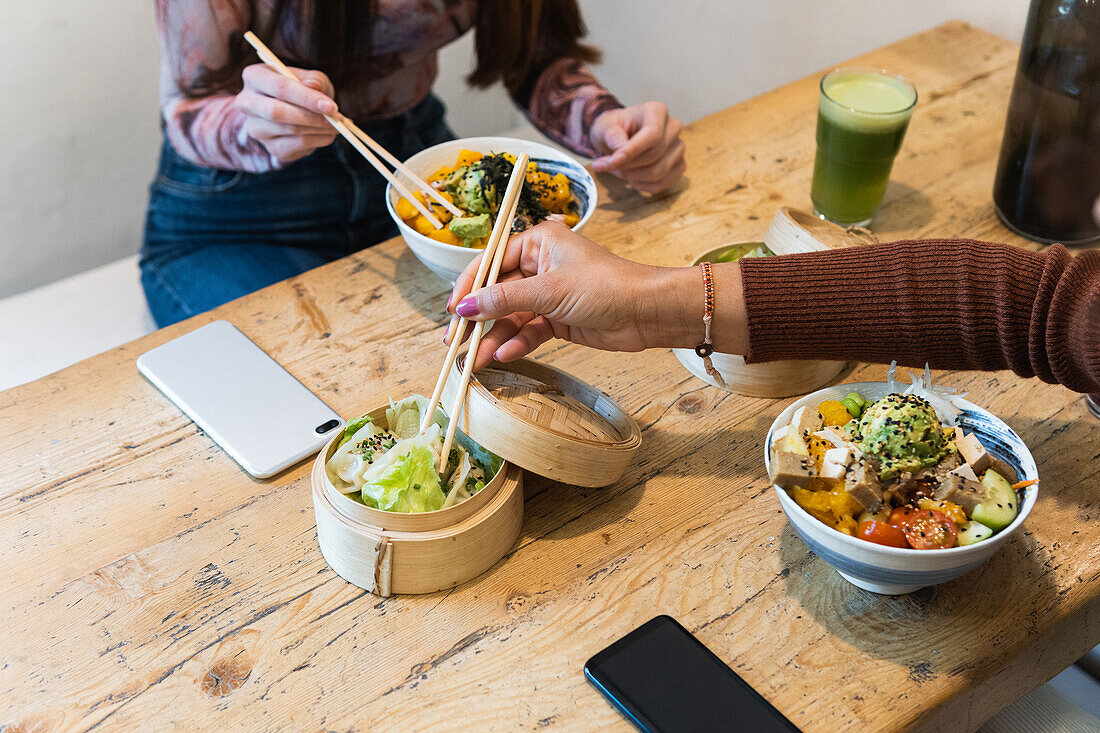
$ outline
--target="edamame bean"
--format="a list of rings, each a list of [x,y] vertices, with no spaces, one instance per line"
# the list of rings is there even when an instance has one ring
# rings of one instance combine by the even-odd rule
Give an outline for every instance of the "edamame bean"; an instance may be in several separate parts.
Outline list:
[[[846,397],[844,398],[853,400],[861,409],[868,404],[869,404],[867,400],[862,397],[858,392],[851,392],[846,395]]]

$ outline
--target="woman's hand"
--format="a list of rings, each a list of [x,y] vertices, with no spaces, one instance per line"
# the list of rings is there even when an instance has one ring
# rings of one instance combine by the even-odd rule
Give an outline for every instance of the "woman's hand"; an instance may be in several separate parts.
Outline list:
[[[685,146],[679,136],[682,129],[681,123],[669,115],[667,107],[658,101],[620,109],[608,110],[595,119],[589,132],[590,141],[602,156],[594,160],[592,166],[595,171],[613,173],[641,192],[649,194],[656,194],[667,190],[681,178],[686,168],[684,156]]]
[[[254,64],[245,68],[242,75],[244,87],[236,97],[234,105],[245,114],[245,134],[262,144],[275,161],[281,166],[299,159],[333,142],[336,132],[323,116],[337,113],[337,106],[332,98],[336,91],[326,75],[319,71],[291,68],[301,81],[290,80],[264,64]]]
[[[481,257],[476,258],[458,278],[447,310],[475,321],[497,321],[481,341],[474,366],[479,369],[494,359],[506,362],[520,358],[554,337],[605,350],[636,351],[659,346],[693,346],[702,339],[703,286],[698,268],[668,268],[646,265],[623,259],[560,224],[548,221],[512,237],[507,245],[498,284],[469,293]]]

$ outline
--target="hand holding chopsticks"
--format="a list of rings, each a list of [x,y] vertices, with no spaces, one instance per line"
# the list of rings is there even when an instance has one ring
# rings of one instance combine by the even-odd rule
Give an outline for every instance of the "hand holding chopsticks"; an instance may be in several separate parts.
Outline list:
[[[474,280],[474,289],[495,284],[500,271],[525,179],[529,156],[521,153],[515,161],[510,179],[497,214],[495,223]],[[448,412],[448,427],[441,453],[440,470],[444,469],[447,463],[450,449],[458,423],[458,417],[467,392],[473,368],[473,359],[485,329],[485,322],[479,321],[474,326],[469,342],[470,346],[451,408]],[[459,317],[451,343],[430,402],[424,414],[421,430],[427,429],[439,403],[443,389],[459,351],[462,333],[466,326],[467,319]]]
[[[455,216],[460,216],[464,214],[430,185],[418,177],[374,140],[343,115],[338,113],[334,115],[324,115],[325,119],[384,177],[438,230],[444,226],[421,201],[414,196],[382,163],[367,146],[372,148],[412,182],[417,187]],[[249,31],[244,34],[245,40],[254,48],[262,61],[283,76],[293,80],[300,81],[254,33]]]

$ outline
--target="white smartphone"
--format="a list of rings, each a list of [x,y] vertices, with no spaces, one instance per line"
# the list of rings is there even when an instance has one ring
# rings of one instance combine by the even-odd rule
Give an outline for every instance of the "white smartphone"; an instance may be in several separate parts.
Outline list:
[[[138,370],[198,425],[248,473],[258,478],[269,477],[319,451],[345,423],[342,418],[232,324],[225,321],[215,321],[142,354],[137,361]]]

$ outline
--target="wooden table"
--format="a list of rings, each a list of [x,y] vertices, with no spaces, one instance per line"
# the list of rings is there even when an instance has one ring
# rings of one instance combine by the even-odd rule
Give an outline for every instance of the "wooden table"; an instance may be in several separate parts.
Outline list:
[[[1100,546],[1096,521],[1100,428],[1076,393],[1003,373],[938,373],[1001,416],[1032,446],[1043,480],[1040,499],[1024,530],[987,564],[958,581],[903,597],[882,597],[857,590],[810,553],[786,524],[762,468],[761,441],[783,402],[730,395],[691,379],[668,351],[621,356],[554,344],[539,355],[620,399],[644,428],[644,446],[626,476],[614,486],[590,491],[529,477],[523,534],[512,552],[486,575],[446,593],[381,599],[345,583],[327,567],[317,548],[306,464],[268,481],[253,481],[136,372],[137,355],[217,317],[233,321],[341,414],[356,414],[390,396],[430,390],[440,361],[446,289],[395,240],[300,276],[0,396],[0,729],[25,731],[189,728],[272,730],[368,729],[568,730],[625,729],[626,725],[581,676],[586,657],[659,612],[672,614],[803,729],[968,729],[1059,671],[1100,640]],[[673,197],[647,202],[605,179],[588,234],[621,254],[652,262],[683,265],[700,251],[724,242],[760,238],[778,206],[809,207],[817,74],[694,123],[686,131],[690,185]],[[1018,47],[954,22],[873,52],[855,61],[898,71],[916,82],[921,98],[875,227],[880,237],[963,236],[1018,242],[995,219],[989,193]],[[845,379],[882,379],[883,366],[860,366]]]

